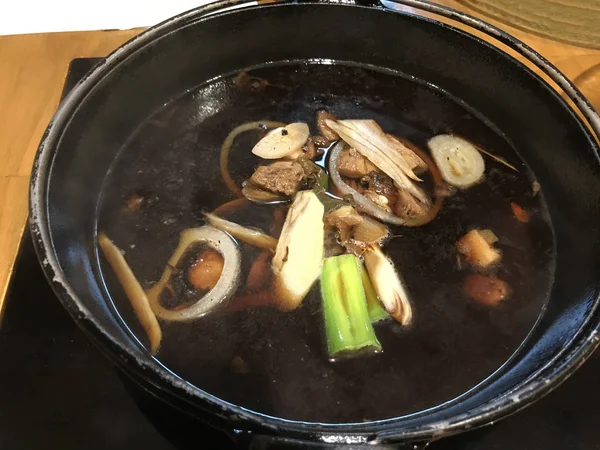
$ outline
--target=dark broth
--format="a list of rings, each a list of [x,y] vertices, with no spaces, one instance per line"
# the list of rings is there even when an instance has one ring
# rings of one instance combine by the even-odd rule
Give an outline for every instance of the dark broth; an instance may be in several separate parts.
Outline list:
[[[158,359],[174,372],[196,386],[223,399],[260,412],[289,419],[326,422],[355,422],[387,418],[417,412],[452,400],[485,380],[514,354],[542,312],[553,277],[553,235],[541,193],[532,195],[532,175],[502,134],[459,101],[427,85],[399,75],[349,65],[293,64],[258,68],[250,73],[269,82],[239,87],[231,77],[216,80],[180,97],[149,118],[133,135],[107,178],[98,224],[124,251],[134,273],[146,288],[158,279],[177,243],[182,230],[204,224],[202,214],[232,199],[220,176],[218,162],[220,144],[231,129],[242,122],[259,120],[308,121],[313,128],[315,110],[325,107],[340,118],[373,118],[385,129],[422,147],[432,135],[453,131],[504,158],[519,169],[519,174],[486,157],[486,176],[484,182],[447,199],[437,219],[421,228],[392,227],[395,238],[384,247],[409,286],[414,312],[414,324],[405,329],[390,319],[375,326],[384,353],[331,363],[327,358],[318,282],[296,312],[282,312],[269,308],[230,312],[216,312],[190,324],[162,323],[164,338]],[[461,285],[469,270],[457,267],[455,241],[473,227],[492,229],[499,237],[503,260],[497,274],[512,287],[512,296],[498,307],[484,307],[464,297]],[[249,152],[259,134],[250,132],[238,137],[230,157],[232,175],[239,182],[248,177],[259,160]],[[100,262],[110,294],[126,323],[142,341],[146,339],[123,292],[104,260]],[[268,229],[274,207],[246,206],[229,216],[243,224]],[[532,215],[527,225],[514,219],[509,202],[516,201]],[[122,206],[133,193],[145,198],[140,211],[126,212]]]

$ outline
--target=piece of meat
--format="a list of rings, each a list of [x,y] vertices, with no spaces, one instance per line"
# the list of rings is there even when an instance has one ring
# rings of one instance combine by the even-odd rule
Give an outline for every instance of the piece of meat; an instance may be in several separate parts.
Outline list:
[[[416,146],[408,141],[399,139],[392,135],[388,134],[385,136],[387,136],[394,145],[394,146],[402,156],[409,166],[414,172],[422,172],[428,169],[427,165],[423,159],[416,154],[415,150]]]
[[[394,210],[394,214],[401,218],[406,219],[424,216],[424,215],[428,213],[430,207],[420,201],[411,194],[404,191],[398,190],[397,197]]]
[[[302,150],[304,156],[309,159],[314,160],[322,156],[324,152],[323,149],[316,146],[314,141],[314,137],[310,137],[307,141]]]
[[[281,193],[290,196],[297,192],[304,177],[304,171],[301,165],[294,161],[279,161],[266,166],[259,166],[250,178],[250,182],[264,189],[277,193]]]
[[[371,172],[376,171],[376,166],[371,163],[368,159],[363,156],[354,148],[350,148],[341,152],[338,159],[338,172],[343,176],[351,178],[360,178],[367,175]]]
[[[501,280],[494,276],[483,275],[475,273],[470,275],[466,278],[463,286],[465,294],[477,302],[490,306],[495,306],[508,297],[510,290],[508,285],[505,281]]]
[[[475,229],[470,231],[459,240],[456,245],[458,253],[462,256],[465,261],[479,268],[487,268],[499,262],[501,258],[500,252],[496,249],[486,240],[485,236],[481,234],[480,230]]]
[[[352,206],[347,205],[336,209],[328,213],[324,217],[324,222],[326,226],[333,227],[338,230],[338,235],[341,243],[343,244],[352,237],[352,229],[361,222],[362,218]]]
[[[364,196],[373,203],[388,212],[392,212],[392,204],[391,206],[389,198],[382,194],[379,194],[373,190],[368,189],[363,192]]]
[[[384,173],[376,171],[371,171],[366,175],[361,178],[361,183],[366,186],[367,189],[372,190],[378,194],[384,195],[389,198],[391,201],[395,200],[395,196],[397,195],[397,190],[392,179]]]
[[[315,146],[319,148],[319,150],[324,151],[321,149],[323,149],[330,146],[331,145],[331,141],[321,135],[315,135],[317,136],[312,136],[311,138]]]
[[[385,174],[377,171],[372,171],[362,177],[360,181],[365,190],[363,194],[370,200],[390,212],[393,211],[397,198],[397,190],[392,179]]]
[[[322,136],[331,142],[334,141],[339,140],[339,135],[325,124],[325,120],[330,120],[337,121],[337,118],[332,114],[325,110],[319,110],[316,115],[317,127]]]

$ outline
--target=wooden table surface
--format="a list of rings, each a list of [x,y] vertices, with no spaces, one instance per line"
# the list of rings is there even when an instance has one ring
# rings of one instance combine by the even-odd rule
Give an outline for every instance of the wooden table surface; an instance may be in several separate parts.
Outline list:
[[[29,175],[37,147],[44,130],[58,104],[69,62],[76,57],[97,57],[105,55],[141,31],[137,30],[55,33],[9,36],[0,36],[0,276],[0,311],[6,295],[21,237],[26,225],[27,215]],[[439,2],[479,17],[501,27],[528,44],[557,66],[577,85],[594,105],[600,111],[600,50],[583,48],[554,41],[502,24],[468,8],[453,0],[444,0]]]

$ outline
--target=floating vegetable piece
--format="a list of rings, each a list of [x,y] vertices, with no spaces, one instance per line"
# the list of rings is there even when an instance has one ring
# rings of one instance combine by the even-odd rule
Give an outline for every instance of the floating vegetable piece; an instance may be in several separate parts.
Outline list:
[[[389,315],[382,306],[382,305],[372,284],[366,269],[363,264],[360,264],[360,269],[362,282],[366,297],[369,315],[372,323],[374,323],[389,317]]]
[[[325,259],[321,279],[321,289],[328,351],[331,358],[350,354],[360,350],[381,351],[381,346],[375,335],[368,312],[366,297],[361,278],[359,262],[354,255],[341,255]]]
[[[366,244],[381,244],[389,235],[389,230],[385,225],[367,216],[361,216],[361,221],[353,228],[352,238],[356,241],[362,242]]]
[[[280,308],[284,310],[292,310],[298,307],[320,274],[324,248],[324,229],[323,222],[324,206],[312,191],[301,191],[296,196],[288,212],[277,246],[272,263],[275,290],[280,300]]]
[[[481,153],[491,158],[497,162],[505,166],[518,173],[519,173],[519,171],[516,167],[509,163],[503,158],[495,155],[492,153],[487,151],[480,147],[476,146],[474,147]]]
[[[98,235],[98,242],[103,253],[118,279],[129,300],[136,315],[147,335],[150,343],[150,350],[152,354],[156,354],[160,346],[162,338],[162,331],[154,313],[151,308],[149,300],[139,282],[133,273],[120,250],[103,232]]]
[[[219,163],[222,177],[224,182],[230,191],[235,195],[239,197],[242,197],[242,192],[230,175],[229,170],[229,153],[234,141],[238,135],[248,131],[263,131],[268,128],[282,127],[284,124],[280,122],[268,121],[257,121],[253,122],[245,123],[234,128],[227,136],[222,145],[221,150]]]
[[[439,135],[430,139],[428,143],[432,156],[440,171],[443,178],[450,184],[457,187],[464,188],[471,186],[481,180],[484,174],[485,166],[484,161],[480,153],[474,145],[467,141],[459,137],[452,135]]]
[[[514,215],[516,219],[520,222],[524,223],[528,223],[530,220],[529,214],[522,207],[516,203],[515,202],[511,202],[511,207]]]
[[[261,204],[276,204],[285,203],[290,201],[289,197],[282,194],[275,193],[261,188],[257,186],[250,182],[246,182],[242,189],[242,195],[248,200],[254,203]]]
[[[293,123],[284,127],[280,127],[275,129],[270,132],[256,144],[251,152],[264,159],[276,159],[283,158],[301,150],[307,141],[310,135],[309,126],[304,123]]]
[[[383,253],[378,245],[372,245],[364,254],[364,259],[369,277],[378,296],[385,310],[397,321],[403,325],[408,325],[412,319],[412,308],[405,288],[393,264]]]
[[[467,234],[460,238],[456,245],[458,253],[463,256],[465,261],[479,268],[487,268],[499,262],[501,258],[501,253],[491,245],[491,237],[489,229],[485,232],[475,229],[468,232]]]
[[[463,288],[467,296],[479,303],[489,306],[495,306],[508,297],[510,290],[507,283],[494,276],[483,275],[475,273],[468,276],[465,280]]]
[[[228,221],[210,213],[205,213],[205,216],[210,224],[217,229],[228,233],[235,238],[252,245],[269,250],[274,251],[277,246],[277,241],[276,239],[261,231],[254,229],[248,228],[230,221]]]
[[[413,144],[408,141],[401,140],[394,136],[390,134],[385,134],[390,141],[393,146],[402,156],[413,171],[422,172],[427,170],[428,166],[426,163],[418,154],[419,149]]]
[[[184,230],[181,234],[179,244],[170,259],[159,281],[151,288],[146,293],[150,306],[159,319],[170,321],[189,321],[200,318],[224,303],[230,299],[238,288],[241,270],[241,255],[238,247],[228,234],[211,226],[205,226]],[[184,308],[173,310],[163,307],[160,302],[160,297],[181,259],[190,248],[197,244],[204,244],[217,251],[222,255],[224,263],[221,276],[214,288],[192,303]]]

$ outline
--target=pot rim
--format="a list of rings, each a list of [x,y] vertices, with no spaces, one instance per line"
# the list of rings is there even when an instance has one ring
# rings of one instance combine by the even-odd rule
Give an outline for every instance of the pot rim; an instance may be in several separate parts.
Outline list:
[[[236,428],[249,429],[259,427],[258,431],[277,434],[283,431],[302,439],[312,439],[327,443],[373,443],[402,440],[435,439],[486,424],[518,411],[549,392],[572,374],[593,352],[600,342],[600,315],[596,298],[596,306],[568,345],[546,365],[510,391],[447,421],[439,421],[400,430],[393,428],[403,417],[363,423],[326,424],[295,421],[270,416],[231,404],[199,389],[169,371],[149,355],[146,361],[138,358],[131,349],[117,342],[100,325],[91,313],[79,301],[63,273],[55,254],[48,223],[47,198],[48,175],[55,151],[65,128],[78,106],[100,81],[121,62],[155,40],[183,25],[240,7],[267,7],[293,5],[292,0],[282,0],[259,6],[253,0],[220,0],[178,15],[144,31],[117,49],[105,58],[75,86],[62,102],[43,135],[33,166],[30,189],[30,228],[35,249],[45,274],[59,300],[82,329],[114,363],[126,372],[132,372],[142,377],[159,390],[167,390],[179,399],[192,405],[213,408],[217,416],[227,420]],[[461,23],[480,31],[515,50],[544,72],[565,92],[588,122],[588,127],[578,118],[590,137],[589,128],[593,130],[596,139],[600,140],[600,117],[579,90],[555,67],[527,45],[505,32],[481,20],[450,8],[420,0],[392,0],[392,2],[436,14]],[[362,6],[353,1],[340,0],[307,2],[316,5],[333,5],[370,8],[376,5]],[[420,16],[415,16],[458,31],[462,31],[441,22]],[[471,36],[483,44],[491,45],[477,36]],[[378,7],[383,11],[390,8]]]

